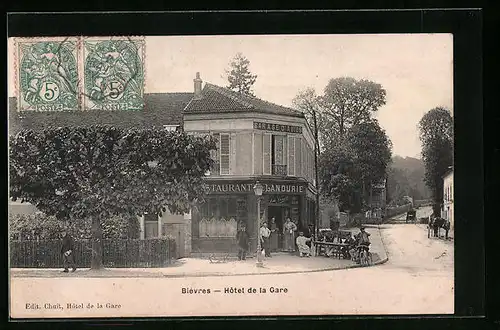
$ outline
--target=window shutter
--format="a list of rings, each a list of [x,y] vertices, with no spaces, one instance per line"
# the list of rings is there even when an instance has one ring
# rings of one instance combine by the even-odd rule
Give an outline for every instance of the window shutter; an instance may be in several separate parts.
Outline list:
[[[226,174],[230,174],[229,167],[230,169],[230,135],[228,134],[220,134],[220,171],[221,175]]]
[[[295,137],[291,136],[288,136],[288,175],[291,176],[295,176]]]
[[[254,167],[253,165],[254,170],[254,174],[261,175],[263,174],[263,148],[262,150],[263,144],[263,134],[261,133],[254,133]]]
[[[266,175],[270,175],[271,173],[271,135],[269,134],[264,134],[263,139],[263,174]]]
[[[284,135],[283,137],[282,135],[283,141],[283,165],[287,165],[288,163],[288,140],[286,135]],[[286,173],[286,168],[285,171]]]
[[[210,155],[212,159],[214,162],[210,172],[211,175],[220,175],[220,134],[216,132],[213,136],[216,142],[216,149],[210,151]]]
[[[295,137],[295,151],[294,155],[296,159],[295,166],[295,168],[296,176],[301,177],[302,175],[303,161],[302,152],[301,145],[302,147],[301,138],[299,137]]]

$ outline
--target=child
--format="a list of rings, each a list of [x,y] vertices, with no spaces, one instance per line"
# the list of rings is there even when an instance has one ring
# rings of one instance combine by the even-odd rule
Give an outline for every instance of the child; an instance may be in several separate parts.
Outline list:
[[[246,260],[246,256],[248,249],[249,241],[249,237],[247,232],[245,226],[242,226],[237,234],[238,248],[238,260]]]
[[[311,239],[304,236],[303,232],[299,232],[299,235],[296,240],[296,243],[298,247],[300,253],[300,257],[306,256],[304,257],[310,257],[311,254],[309,246],[306,243],[312,240]]]

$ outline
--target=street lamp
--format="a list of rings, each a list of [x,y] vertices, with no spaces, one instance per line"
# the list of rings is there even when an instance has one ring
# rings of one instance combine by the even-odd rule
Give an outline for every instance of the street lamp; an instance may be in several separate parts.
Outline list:
[[[254,192],[257,197],[257,257],[256,266],[259,267],[263,267],[263,264],[261,247],[260,230],[261,223],[260,222],[260,199],[262,195],[263,191],[263,186],[258,182],[256,182],[253,188],[254,188]]]

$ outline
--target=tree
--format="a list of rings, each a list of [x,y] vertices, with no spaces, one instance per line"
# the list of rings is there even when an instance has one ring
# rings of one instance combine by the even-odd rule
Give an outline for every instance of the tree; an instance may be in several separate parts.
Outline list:
[[[92,225],[92,269],[102,268],[102,222],[114,215],[125,214],[135,215],[147,212],[158,212],[164,205],[173,213],[187,212],[192,204],[203,196],[202,178],[211,165],[210,150],[215,148],[215,144],[211,138],[189,136],[182,132],[169,132],[159,129],[140,130],[136,129],[124,130],[115,127],[98,125],[93,126],[50,128],[40,132],[29,130],[22,131],[10,139],[10,193],[13,200],[19,199],[30,202],[47,215],[53,215],[60,219],[67,219],[89,221]]]
[[[327,131],[323,131],[325,145],[330,145],[343,140],[347,132],[351,127],[370,120],[370,116],[386,103],[386,92],[381,85],[364,79],[358,80],[348,77],[331,79],[324,90],[324,95],[320,98],[321,108],[321,119]]]
[[[319,173],[321,192],[324,197],[337,201],[340,211],[344,212],[348,210],[354,213],[360,211],[362,206],[361,199],[361,190],[356,177],[356,172],[354,160],[354,156],[351,151],[345,145],[338,145],[324,151],[321,155],[319,163]]]
[[[373,119],[353,125],[348,132],[346,142],[354,156],[354,165],[358,173],[357,177],[360,181],[360,183],[363,188],[364,200],[367,201],[367,195],[372,183],[377,183],[386,178],[387,168],[391,161],[392,151],[392,144],[385,132],[380,126],[376,120]]]
[[[230,61],[229,68],[225,71],[229,83],[228,88],[235,91],[239,93],[253,96],[252,86],[255,82],[257,78],[257,75],[254,75],[250,72],[249,67],[250,61],[241,53],[237,53],[234,58]]]
[[[321,154],[320,171],[321,193],[328,198],[333,198],[338,201],[340,210],[349,210],[353,212],[360,212],[366,203],[370,184],[378,182],[386,177],[387,167],[391,160],[391,149],[392,145],[388,137],[375,120],[371,120],[351,127],[345,140],[334,145],[327,149]]]
[[[434,206],[433,207],[435,215],[439,215],[443,198],[443,176],[453,164],[453,120],[449,110],[441,107],[437,107],[426,113],[419,122],[420,139],[422,144],[422,156],[425,167],[425,181],[432,193]]]
[[[314,157],[315,167],[315,180],[317,184],[318,190],[316,197],[316,209],[317,219],[319,219],[320,209],[319,172],[320,145],[319,134],[318,116],[319,112],[319,107],[318,98],[315,93],[314,89],[310,88],[301,92],[294,98],[293,103],[296,108],[303,112],[305,116],[308,123],[312,126],[314,134],[315,146],[315,153]],[[317,222],[315,225],[316,229],[319,229]]]

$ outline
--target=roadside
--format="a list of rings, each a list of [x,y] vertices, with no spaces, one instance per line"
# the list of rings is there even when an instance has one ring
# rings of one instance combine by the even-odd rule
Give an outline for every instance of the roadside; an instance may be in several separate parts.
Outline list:
[[[426,225],[415,225],[387,224],[380,227],[383,235],[390,261],[383,267],[388,267],[402,269],[406,269],[411,273],[419,274],[421,277],[426,271],[439,272],[453,272],[454,266],[454,245],[452,240],[447,240],[435,238],[427,238],[427,232]]]
[[[266,258],[264,262],[264,268],[256,267],[254,257],[243,261],[230,260],[224,263],[212,263],[207,259],[186,258],[180,259],[170,266],[161,268],[109,268],[98,271],[92,271],[88,269],[80,269],[73,273],[62,273],[60,269],[20,268],[12,268],[10,274],[14,277],[78,277],[193,277],[220,276],[286,274],[329,271],[358,267],[360,266],[350,260],[321,257],[302,258],[285,253],[275,253],[272,258]],[[370,249],[372,253],[374,265],[387,262],[387,255],[378,226],[366,226],[372,243]],[[358,229],[351,229],[356,234]]]

